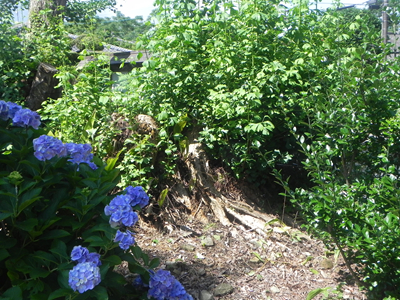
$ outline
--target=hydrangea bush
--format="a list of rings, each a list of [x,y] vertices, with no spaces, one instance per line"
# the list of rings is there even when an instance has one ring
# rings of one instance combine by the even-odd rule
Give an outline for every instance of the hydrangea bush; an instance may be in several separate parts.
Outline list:
[[[0,300],[83,299],[191,299],[179,282],[163,273],[151,271],[159,265],[159,258],[151,260],[135,243],[133,228],[138,219],[137,211],[148,204],[149,198],[143,188],[128,186],[121,195],[110,195],[111,190],[117,185],[119,177],[117,170],[108,167],[91,153],[91,146],[87,144],[64,143],[48,134],[40,125],[40,117],[37,113],[10,102],[0,101],[0,289]],[[143,284],[139,287],[127,282],[123,276],[112,270],[123,261],[127,261],[130,272],[139,274]]]

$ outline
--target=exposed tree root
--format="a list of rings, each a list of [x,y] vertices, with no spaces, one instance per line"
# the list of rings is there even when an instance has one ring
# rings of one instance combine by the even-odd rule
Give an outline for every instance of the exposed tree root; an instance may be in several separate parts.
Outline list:
[[[254,230],[263,235],[266,235],[271,226],[266,224],[272,220],[272,218],[256,210],[254,206],[248,204],[252,201],[244,201],[243,197],[226,197],[215,187],[216,181],[215,176],[212,176],[206,154],[202,146],[197,139],[198,134],[195,130],[189,137],[189,145],[183,159],[185,170],[180,170],[175,179],[177,180],[173,189],[173,193],[174,199],[182,204],[191,211],[192,216],[197,217],[204,215],[203,211],[211,211],[214,215],[223,225],[227,226],[231,225],[232,220],[241,223],[249,229]],[[185,178],[181,178],[184,173]]]

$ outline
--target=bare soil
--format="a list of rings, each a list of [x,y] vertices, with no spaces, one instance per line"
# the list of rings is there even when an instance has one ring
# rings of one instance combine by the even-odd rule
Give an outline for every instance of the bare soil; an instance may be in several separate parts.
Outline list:
[[[312,299],[366,299],[364,293],[359,291],[338,252],[331,252],[326,249],[321,241],[314,239],[305,233],[275,221],[271,223],[268,235],[261,235],[253,230],[246,229],[243,225],[233,222],[231,226],[223,226],[210,215],[208,222],[202,222],[189,216],[179,224],[171,224],[165,223],[161,230],[142,220],[136,228],[136,240],[139,246],[148,254],[153,257],[159,257],[161,261],[160,268],[168,269],[184,286],[189,293],[196,299],[254,299],[295,300],[300,299],[304,300],[311,291],[321,288],[326,290],[325,294],[320,294]],[[217,296],[218,286],[222,283],[227,283],[233,287],[233,291],[227,294]],[[277,216],[270,216],[276,220]]]

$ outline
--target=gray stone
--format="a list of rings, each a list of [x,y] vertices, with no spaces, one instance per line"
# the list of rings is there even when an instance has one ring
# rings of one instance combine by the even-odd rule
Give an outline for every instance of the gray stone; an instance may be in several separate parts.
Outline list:
[[[202,244],[203,245],[207,247],[211,247],[214,246],[214,243],[211,237],[209,236],[207,236],[203,239]]]
[[[204,276],[206,273],[205,269],[204,268],[200,268],[197,270],[197,274],[200,276]]]
[[[252,244],[252,248],[254,249],[258,249],[258,248],[262,247],[262,242],[254,239],[249,242]]]
[[[218,285],[217,285],[214,290],[214,295],[217,296],[222,296],[233,292],[234,289],[232,285],[228,283],[222,283]]]
[[[279,287],[278,289],[276,286],[272,286],[270,289],[271,293],[280,293]]]
[[[188,244],[182,244],[181,243],[180,248],[184,250],[193,252],[195,249],[196,248],[192,245]]]
[[[214,299],[213,295],[209,292],[205,290],[202,290],[200,293],[200,300],[212,300]]]

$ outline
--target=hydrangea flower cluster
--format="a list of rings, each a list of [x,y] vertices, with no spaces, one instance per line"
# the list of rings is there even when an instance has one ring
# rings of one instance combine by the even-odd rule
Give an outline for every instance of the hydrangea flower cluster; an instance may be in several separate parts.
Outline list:
[[[138,220],[138,216],[136,212],[134,212],[132,207],[130,204],[130,198],[125,195],[119,195],[111,200],[110,204],[105,207],[104,211],[106,216],[110,216],[109,222],[112,227],[115,228],[121,227],[122,225],[127,226],[133,226]]]
[[[101,265],[100,259],[100,255],[97,253],[89,253],[88,249],[84,247],[80,246],[75,246],[71,253],[71,260],[79,262],[69,273],[69,285],[74,291],[78,291],[79,293],[83,293],[94,288],[96,286],[101,282],[101,278],[99,266]]]
[[[106,216],[110,216],[109,222],[112,228],[119,228],[114,241],[119,243],[120,248],[124,250],[128,250],[130,246],[135,243],[134,234],[128,230],[121,231],[122,228],[134,226],[138,220],[138,216],[134,209],[138,205],[141,209],[149,203],[149,197],[141,186],[134,187],[130,186],[124,190],[125,194],[123,195],[118,195],[112,199],[110,203],[105,207],[104,211]]]
[[[89,144],[80,144],[70,143],[64,144],[56,138],[45,135],[43,135],[38,138],[33,140],[34,151],[35,150],[34,154],[36,158],[42,161],[49,160],[56,156],[60,157],[64,157],[68,156],[70,157],[69,161],[78,165],[79,170],[79,163],[86,163],[93,169],[97,169],[97,167],[91,160],[93,159],[92,148]]]
[[[193,297],[187,293],[182,285],[169,271],[163,270],[159,270],[154,273],[150,273],[149,289],[148,294],[148,298],[152,297],[157,300],[193,300]]]
[[[20,106],[16,104],[11,102],[6,102],[0,99],[0,119],[5,120],[12,119],[13,125],[20,127],[27,127],[29,126],[33,128],[37,130],[41,123],[39,115],[35,112],[28,109],[24,109]]]
[[[93,158],[93,154],[91,153],[92,149],[91,145],[87,144],[83,144],[67,143],[65,146],[70,157],[69,161],[79,165],[81,163],[86,163],[93,169],[97,169],[97,166],[92,162],[91,161]]]
[[[118,230],[115,237],[114,242],[119,242],[119,247],[124,250],[128,250],[130,246],[134,244],[135,243],[134,234],[134,233],[128,230],[127,230],[124,232]]]
[[[56,156],[60,157],[64,157],[67,155],[67,151],[62,141],[58,140],[57,138],[45,135],[43,135],[38,138],[33,140],[33,144],[35,152],[34,153],[35,156],[38,160],[43,161],[49,160],[54,157]]]
[[[96,266],[100,266],[101,264],[100,258],[100,254],[96,253],[89,253],[89,250],[85,247],[79,246],[75,246],[72,251],[71,254],[71,260],[73,261],[77,261],[78,263],[82,263],[89,262],[95,264]]]
[[[124,190],[126,191],[126,195],[130,198],[130,205],[133,207],[137,205],[139,205],[141,209],[149,203],[149,197],[141,186],[131,187],[133,186],[129,186]]]

